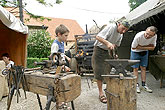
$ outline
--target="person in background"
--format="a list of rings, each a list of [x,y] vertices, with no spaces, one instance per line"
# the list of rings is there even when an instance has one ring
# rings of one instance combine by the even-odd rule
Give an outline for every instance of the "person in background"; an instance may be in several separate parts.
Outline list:
[[[137,85],[136,90],[137,88],[137,93],[140,93],[141,92],[139,87],[138,78],[138,70],[140,65],[141,72],[142,88],[143,89],[150,93],[152,93],[152,90],[147,86],[146,81],[146,68],[148,64],[148,50],[154,50],[154,49],[156,45],[157,36],[156,31],[157,33],[157,28],[153,26],[151,26],[149,27],[144,31],[142,31],[136,34],[132,43],[131,48],[131,54],[130,59],[133,60],[140,60],[140,62],[132,66],[133,68],[133,72],[136,77],[137,75]]]
[[[105,62],[105,58],[106,59],[110,58],[109,51],[109,50],[113,50],[117,47],[120,46],[123,36],[123,32],[124,34],[128,29],[130,25],[128,21],[124,20],[124,21],[116,23],[113,23],[108,25],[101,31],[100,31],[96,37],[96,41],[94,45],[94,49],[92,57],[92,65],[95,79],[97,80],[97,84],[99,92],[99,100],[103,103],[107,103],[107,99],[103,93],[102,87],[103,77],[100,75],[104,75],[110,73],[111,69],[110,65]],[[118,57],[117,55],[116,57]]]
[[[8,53],[4,53],[3,55],[2,53],[2,58],[5,63],[6,67],[6,69],[10,69],[13,65],[14,67],[14,62],[10,60],[9,54]]]

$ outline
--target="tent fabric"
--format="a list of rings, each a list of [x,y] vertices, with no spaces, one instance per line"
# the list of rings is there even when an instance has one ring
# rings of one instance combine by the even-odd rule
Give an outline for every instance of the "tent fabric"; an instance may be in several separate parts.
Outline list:
[[[1,6],[0,7],[0,40],[0,60],[2,59],[1,56],[4,53],[8,53],[12,61],[13,60],[17,66],[18,65],[26,66],[27,48],[27,43],[28,31],[28,27],[23,25],[23,23],[12,14],[5,9]]]
[[[138,7],[132,11],[124,17],[118,20],[119,21],[124,20],[122,19],[126,19],[130,21],[131,26],[136,24],[143,20],[145,20],[145,19],[157,14],[165,10],[165,0],[148,0],[142,4]]]
[[[23,23],[12,14],[5,9],[1,6],[0,7],[0,19],[3,23],[5,25],[9,28],[15,31],[20,32],[24,34],[28,34],[28,27],[24,25],[23,24]]]
[[[0,40],[0,99],[1,101],[2,97],[7,95],[9,91],[8,92],[7,80],[5,76],[3,75],[2,74],[2,69],[6,68],[5,67],[5,65],[3,61],[1,61],[2,60],[1,55],[4,53],[9,53],[9,55],[12,61],[14,61],[16,65],[21,65],[25,67],[26,65],[26,61],[27,45],[28,27],[24,25],[23,24],[23,23],[12,14],[5,9],[1,6],[0,7]]]

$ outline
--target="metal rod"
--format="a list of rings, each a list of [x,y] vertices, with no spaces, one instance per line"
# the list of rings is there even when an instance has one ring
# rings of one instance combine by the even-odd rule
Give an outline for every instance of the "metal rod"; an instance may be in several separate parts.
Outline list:
[[[20,19],[22,22],[23,23],[24,22],[23,19],[23,11],[22,0],[18,0],[19,2],[19,7]]]
[[[104,90],[104,91],[112,96],[116,97],[117,98],[120,96],[115,94],[114,94],[110,92],[105,89]]]
[[[40,99],[39,94],[36,94],[37,96],[38,101],[40,109],[41,110],[42,110],[41,100]]]
[[[72,110],[75,110],[73,101],[71,101]]]
[[[119,78],[121,76],[119,75],[100,75],[103,77],[112,77]]]

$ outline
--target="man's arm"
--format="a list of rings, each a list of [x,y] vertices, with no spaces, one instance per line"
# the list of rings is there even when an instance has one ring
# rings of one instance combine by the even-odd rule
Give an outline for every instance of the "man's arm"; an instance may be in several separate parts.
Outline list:
[[[131,48],[133,49],[142,50],[154,50],[155,48],[156,47],[152,44],[148,44],[150,45],[145,45],[143,46],[139,45],[135,48]]]
[[[106,40],[98,36],[96,36],[96,40],[97,40],[107,46],[108,49],[113,50],[114,50],[115,46],[115,44],[113,44]]]

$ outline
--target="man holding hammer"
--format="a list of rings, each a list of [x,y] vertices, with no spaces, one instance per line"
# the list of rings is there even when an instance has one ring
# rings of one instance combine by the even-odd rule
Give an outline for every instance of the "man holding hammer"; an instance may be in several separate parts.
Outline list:
[[[128,29],[130,25],[128,21],[123,21],[118,23],[114,23],[107,25],[101,32],[100,31],[96,37],[96,41],[94,45],[94,49],[92,57],[92,65],[95,79],[97,80],[97,84],[99,92],[99,100],[103,103],[107,103],[107,100],[103,92],[102,87],[103,77],[100,76],[103,75],[110,73],[111,69],[110,65],[104,61],[107,59],[111,58],[109,54],[109,50],[113,50],[117,47],[120,46],[123,36],[123,32],[124,34]],[[115,57],[117,57],[116,55]]]

